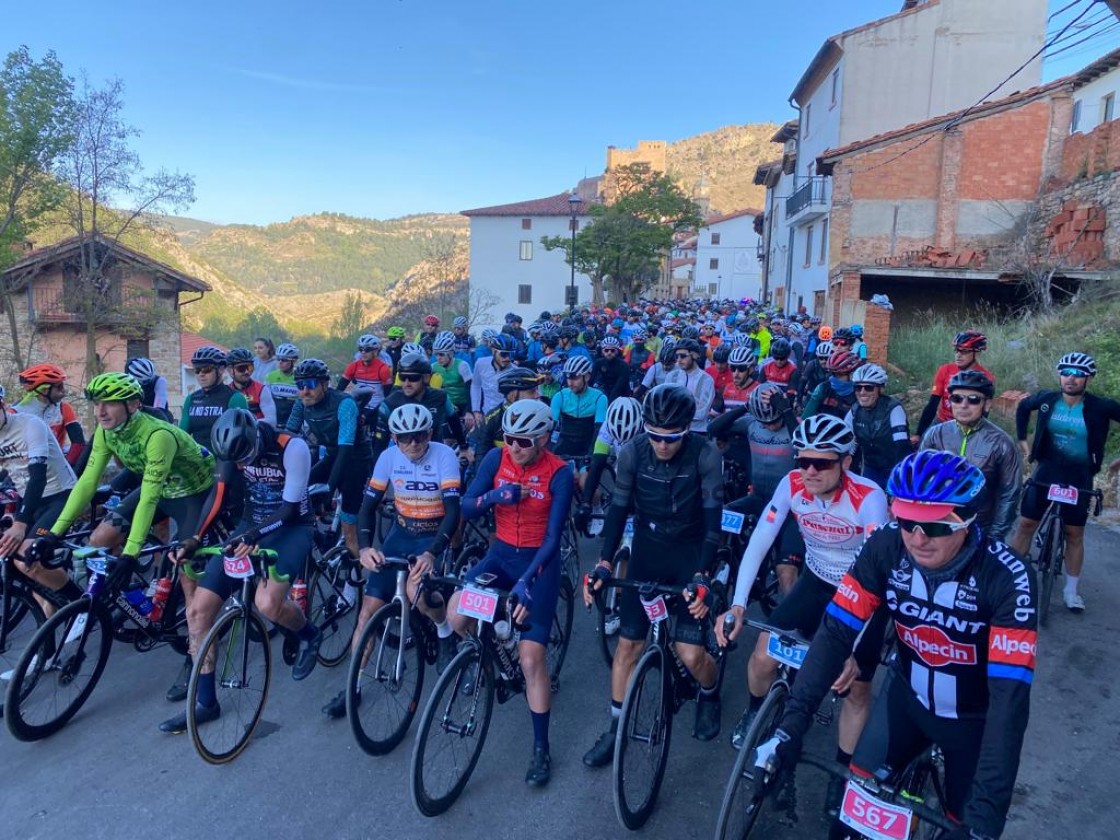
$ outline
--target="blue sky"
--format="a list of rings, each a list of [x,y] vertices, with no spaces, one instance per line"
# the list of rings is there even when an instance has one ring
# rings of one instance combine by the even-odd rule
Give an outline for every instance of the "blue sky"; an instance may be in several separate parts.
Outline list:
[[[95,83],[115,76],[125,81],[126,119],[143,131],[135,146],[146,166],[178,169],[195,175],[197,200],[187,215],[218,222],[268,223],[323,210],[384,219],[415,212],[458,210],[554,194],[603,169],[606,145],[630,146],[640,139],[675,140],[732,123],[785,120],[791,114],[785,101],[800,74],[827,35],[899,10],[902,0],[822,0],[665,2],[661,0],[572,0],[548,4],[524,0],[369,0],[315,4],[252,0],[158,4],[116,0],[110,4],[52,0],[34,22],[16,26],[5,52],[25,42],[37,56],[53,48],[72,75],[84,69]],[[1119,27],[1096,28],[1085,45],[1073,45],[1046,69],[1047,78],[1075,69],[1120,43]],[[1069,2],[1051,0],[1055,11]]]

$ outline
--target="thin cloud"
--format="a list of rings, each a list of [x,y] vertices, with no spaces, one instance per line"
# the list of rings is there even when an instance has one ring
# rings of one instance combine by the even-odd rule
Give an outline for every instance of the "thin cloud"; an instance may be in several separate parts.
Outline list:
[[[375,93],[382,93],[386,90],[378,86],[300,78],[281,74],[244,68],[234,67],[233,71],[246,77],[290,88],[313,91],[329,91]]]

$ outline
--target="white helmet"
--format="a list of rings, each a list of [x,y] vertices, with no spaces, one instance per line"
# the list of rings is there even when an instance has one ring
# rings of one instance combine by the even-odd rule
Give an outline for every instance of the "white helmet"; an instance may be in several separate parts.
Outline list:
[[[393,435],[430,431],[433,425],[433,416],[429,409],[418,403],[407,403],[401,405],[391,412],[388,422],[389,430]]]
[[[855,384],[867,384],[879,386],[885,386],[888,380],[888,376],[885,370],[879,365],[869,363],[863,365],[856,369],[852,375],[851,381]]]
[[[841,455],[848,455],[854,451],[856,442],[853,431],[843,420],[828,414],[816,414],[804,419],[795,430],[792,437],[793,448],[798,451],[807,450],[830,452],[835,452]]]
[[[549,434],[553,428],[554,423],[550,407],[539,400],[533,399],[523,399],[512,403],[505,411],[502,418],[502,429],[504,434],[533,437]]]
[[[442,331],[436,335],[433,341],[433,350],[437,352],[451,352],[454,348],[456,338],[453,333],[449,331]]]
[[[590,374],[592,370],[592,366],[591,362],[586,356],[580,355],[572,355],[566,361],[564,367],[564,373],[566,377],[579,376],[585,376]]]
[[[362,334],[357,341],[357,346],[360,351],[376,351],[380,349],[381,343],[377,336],[370,334]]]
[[[402,345],[401,352],[401,357],[411,354],[417,354],[427,358],[428,355],[422,345],[414,342],[407,342]]]
[[[606,425],[609,432],[621,445],[636,437],[643,427],[642,408],[640,401],[632,397],[620,397],[609,404],[606,415]]]
[[[829,358],[834,350],[831,341],[820,341],[816,347],[815,352],[816,357],[823,362]]]
[[[729,365],[740,366],[746,365],[755,366],[758,362],[758,354],[753,348],[742,346],[736,346],[731,351],[728,360]]]

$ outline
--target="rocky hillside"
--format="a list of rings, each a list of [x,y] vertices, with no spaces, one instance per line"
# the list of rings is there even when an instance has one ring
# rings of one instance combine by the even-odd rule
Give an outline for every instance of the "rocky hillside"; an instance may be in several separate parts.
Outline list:
[[[780,126],[773,123],[755,123],[744,125],[733,125],[670,143],[667,149],[667,161],[669,172],[690,195],[701,197],[706,195],[712,212],[723,213],[750,207],[763,208],[765,188],[753,185],[755,170],[759,164],[780,156],[781,148],[769,140]]]

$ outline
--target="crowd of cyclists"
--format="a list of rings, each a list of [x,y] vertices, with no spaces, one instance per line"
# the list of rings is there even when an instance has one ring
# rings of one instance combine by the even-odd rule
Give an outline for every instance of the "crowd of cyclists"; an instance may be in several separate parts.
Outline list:
[[[0,550],[25,575],[71,600],[82,593],[67,571],[49,562],[110,475],[115,501],[87,539],[132,566],[153,529],[174,546],[189,628],[189,652],[166,697],[182,704],[196,651],[232,590],[220,557],[197,552],[217,540],[240,557],[267,547],[277,558],[256,590],[256,608],[293,640],[293,679],[305,679],[315,666],[323,634],[289,592],[312,546],[314,517],[308,489],[321,484],[336,499],[344,543],[366,574],[354,639],[397,587],[387,556],[412,556],[410,598],[461,538],[464,520],[493,520],[486,556],[465,574],[511,592],[533,739],[526,784],[543,787],[551,777],[549,737],[552,692],[545,653],[560,588],[562,534],[570,522],[597,545],[581,594],[590,607],[615,575],[681,587],[673,618],[675,650],[698,686],[693,736],[706,742],[720,736],[723,718],[716,655],[743,632],[746,613],[768,575],[778,587],[768,625],[814,639],[778,731],[758,758],[787,769],[796,764],[812,715],[830,689],[843,695],[836,758],[859,777],[902,766],[932,742],[944,755],[945,809],[960,825],[953,838],[999,838],[1011,803],[1035,666],[1038,594],[1028,555],[1052,482],[1087,489],[1103,466],[1109,422],[1120,422],[1120,403],[1087,391],[1098,369],[1090,355],[1074,350],[1056,360],[1057,385],[1020,402],[1013,437],[989,418],[998,375],[979,364],[988,340],[973,329],[957,334],[917,423],[888,391],[888,372],[871,361],[860,324],[833,327],[803,312],[788,317],[751,301],[649,301],[636,305],[545,313],[527,327],[511,312],[503,328],[472,335],[464,316],[447,329],[432,315],[410,336],[402,326],[357,337],[354,359],[340,371],[288,344],[257,339],[254,349],[201,347],[190,360],[198,386],[173,417],[164,380],[148,358],[96,376],[83,389],[95,422],[88,439],[66,395],[65,373],[50,362],[29,367],[0,399],[0,468],[21,501],[4,525]],[[611,633],[617,635],[603,729],[582,759],[589,769],[610,766],[627,685],[646,640],[651,614],[635,590],[623,590]],[[762,632],[746,665],[747,707],[731,728],[730,743],[739,750],[778,671]],[[1061,510],[1067,542],[1063,603],[1074,614],[1087,608],[1079,588],[1089,496]],[[455,595],[417,602],[438,629],[441,669],[473,627]],[[212,664],[201,665],[195,722],[220,719]],[[742,556],[730,555],[725,510],[749,516]],[[872,684],[888,637],[896,644],[884,684],[873,694]],[[166,733],[186,732],[187,714],[181,711],[159,726]],[[345,691],[322,707],[332,719],[346,715]],[[392,501],[392,527],[379,540],[378,511]],[[843,786],[830,785],[825,806],[835,816]],[[624,534],[631,541],[627,569],[615,567]]]

